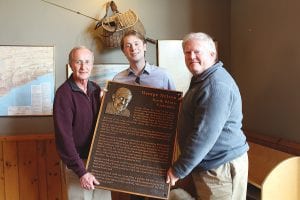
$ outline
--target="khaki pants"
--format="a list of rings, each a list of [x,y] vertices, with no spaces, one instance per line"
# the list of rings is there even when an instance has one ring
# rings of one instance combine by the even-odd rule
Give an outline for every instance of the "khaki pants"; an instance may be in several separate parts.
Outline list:
[[[111,192],[107,190],[100,189],[90,190],[86,190],[82,188],[81,188],[79,179],[77,175],[71,170],[66,167],[64,167],[66,180],[66,184],[68,195],[68,199],[71,200],[111,200]]]
[[[197,200],[245,200],[247,191],[248,167],[248,154],[246,153],[241,156],[229,162],[222,165],[217,168],[206,171],[196,171],[192,173],[193,180],[196,188],[197,196]]]

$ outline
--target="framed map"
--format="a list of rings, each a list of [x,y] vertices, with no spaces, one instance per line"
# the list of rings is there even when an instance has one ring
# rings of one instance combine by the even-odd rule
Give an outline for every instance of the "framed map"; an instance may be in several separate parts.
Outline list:
[[[52,109],[54,94],[54,46],[0,46],[0,116],[37,115],[52,115]]]
[[[94,64],[94,65],[93,69],[91,73],[90,80],[91,80],[97,83],[101,88],[105,88],[106,84],[107,81],[111,81],[116,74],[121,71],[128,68],[129,66],[129,64]],[[72,71],[68,63],[67,68],[67,77],[69,77],[72,73]]]

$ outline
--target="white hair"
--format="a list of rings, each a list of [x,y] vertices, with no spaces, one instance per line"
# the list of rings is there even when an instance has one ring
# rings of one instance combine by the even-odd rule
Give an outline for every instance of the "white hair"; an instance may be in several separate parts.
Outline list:
[[[217,51],[216,48],[215,43],[212,38],[212,37],[205,33],[201,32],[196,32],[198,33],[190,33],[184,36],[182,43],[182,45],[183,49],[184,49],[186,42],[192,40],[196,40],[205,42],[206,45],[209,50],[213,52],[217,55]]]

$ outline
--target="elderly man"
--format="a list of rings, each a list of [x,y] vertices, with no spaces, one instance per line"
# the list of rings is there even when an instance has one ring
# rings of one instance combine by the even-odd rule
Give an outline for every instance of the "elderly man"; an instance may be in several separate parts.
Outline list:
[[[167,183],[174,185],[179,178],[183,178],[192,172],[193,179],[198,197],[200,200],[245,200],[246,196],[248,169],[248,159],[247,152],[249,148],[242,130],[242,102],[240,93],[237,85],[232,77],[225,69],[222,62],[217,60],[217,52],[214,42],[211,37],[204,33],[191,33],[184,37],[182,45],[185,57],[185,62],[187,67],[193,76],[191,80],[190,86],[183,99],[178,125],[179,138],[178,138],[181,154],[178,159],[167,172]]]
[[[57,89],[54,101],[53,114],[55,133],[56,147],[61,159],[66,166],[65,171],[68,194],[68,199],[73,200],[79,199],[90,200],[98,199],[105,200],[111,200],[111,192],[109,191],[99,189],[95,189],[95,185],[99,184],[94,175],[87,171],[85,167],[85,162],[88,156],[89,151],[100,106],[100,95],[101,89],[96,83],[89,81],[90,74],[93,67],[94,57],[93,53],[85,47],[80,46],[72,49],[69,55],[69,64],[73,72],[71,76]]]

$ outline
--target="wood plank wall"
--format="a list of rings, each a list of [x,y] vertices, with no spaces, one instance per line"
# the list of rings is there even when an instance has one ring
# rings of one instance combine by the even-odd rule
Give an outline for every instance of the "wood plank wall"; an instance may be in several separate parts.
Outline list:
[[[0,200],[42,200],[67,200],[66,196],[63,181],[61,174],[61,169],[60,160],[56,151],[55,147],[53,134],[44,134],[40,135],[9,136],[0,136]]]
[[[54,139],[54,134],[43,134],[39,135],[31,135],[9,136],[0,136],[0,200],[67,200],[66,188],[61,168],[61,162],[56,150]],[[112,200],[129,200],[129,195],[124,193],[112,192]]]

